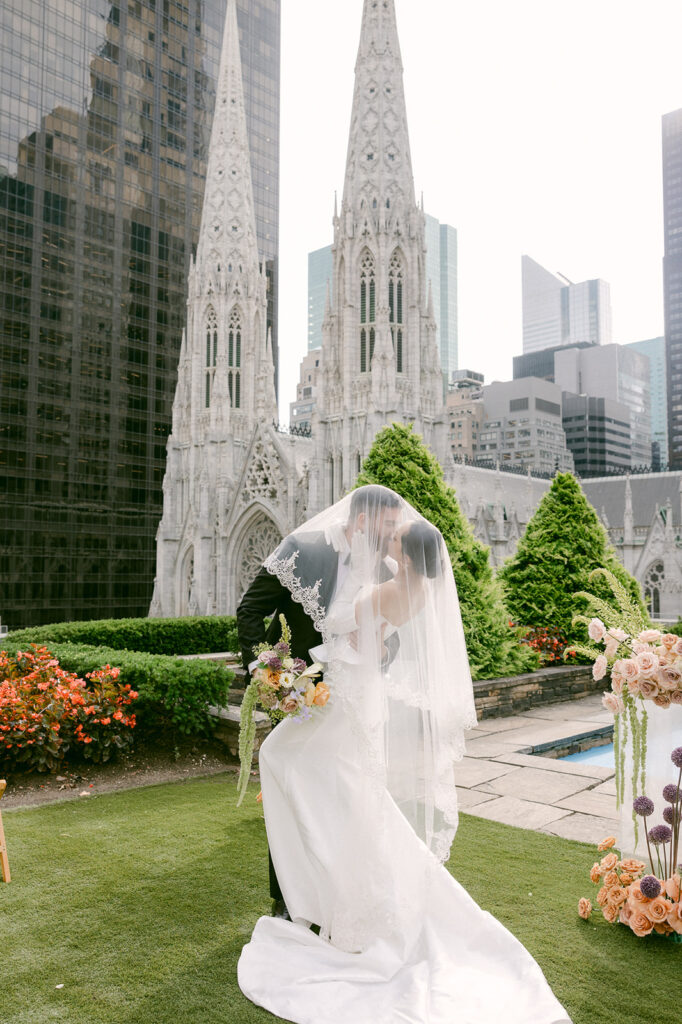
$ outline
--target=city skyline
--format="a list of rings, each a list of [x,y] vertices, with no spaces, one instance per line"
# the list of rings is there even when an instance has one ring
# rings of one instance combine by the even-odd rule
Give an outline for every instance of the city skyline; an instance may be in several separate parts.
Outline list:
[[[512,8],[498,0],[484,7],[447,5],[428,0],[418,6],[396,0],[417,196],[423,191],[425,207],[457,228],[459,244],[460,364],[482,370],[488,379],[510,379],[512,355],[522,352],[520,255],[528,251],[545,267],[577,281],[603,277],[611,286],[614,320],[613,341],[624,344],[663,332],[661,137],[661,115],[682,106],[674,26],[682,26],[682,12],[669,0],[654,0],[643,22],[632,8],[608,0],[597,6],[578,0],[567,19],[539,0],[521,0]],[[334,22],[334,46],[310,47],[309,38],[327,39],[332,1],[290,0],[282,26],[281,251],[284,255],[280,294],[282,409],[293,396],[299,363],[307,344],[307,253],[331,242],[334,193],[342,190],[361,2],[356,0]],[[489,300],[494,281],[495,303]]]

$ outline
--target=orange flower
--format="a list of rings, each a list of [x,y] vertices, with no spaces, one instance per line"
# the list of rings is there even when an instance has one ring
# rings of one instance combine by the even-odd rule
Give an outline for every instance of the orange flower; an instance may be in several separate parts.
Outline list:
[[[617,872],[614,870],[610,870],[605,874],[604,879],[604,885],[608,888],[619,885],[619,878]]]
[[[637,880],[629,886],[628,896],[630,900],[635,906],[647,903],[649,902],[649,898],[642,893],[640,887],[640,880]]]
[[[631,915],[628,922],[631,929],[638,937],[643,937],[649,934],[653,930],[653,925],[649,918],[639,910],[634,910]]]
[[[616,837],[610,836],[600,842],[598,846],[598,851],[602,852],[603,851],[609,849],[615,845],[616,841]]]
[[[590,878],[593,883],[598,883],[601,877],[602,873],[599,864],[595,862],[591,869],[590,874]]]
[[[580,898],[578,906],[578,912],[580,917],[588,921],[592,910],[592,904],[590,900],[585,898]]]
[[[123,717],[123,713],[119,710],[118,710],[113,713],[113,718],[118,721],[122,720],[124,716]]]
[[[682,934],[682,903],[678,902],[670,906],[667,919],[668,923],[677,934]]]
[[[310,707],[313,703],[315,697],[316,691],[316,687],[313,682],[309,682],[304,695],[304,702],[306,706]]]
[[[659,924],[667,920],[670,904],[663,896],[659,896],[651,900],[647,904],[642,906],[642,912],[655,924]]]
[[[313,703],[318,706],[324,706],[328,702],[330,694],[328,686],[323,682],[319,682],[315,688],[315,695],[313,699]]]
[[[262,803],[262,791],[260,791],[257,796],[256,798],[257,802]]]
[[[599,905],[601,907],[605,906],[608,900],[608,892],[606,887],[602,886],[598,892],[596,898]]]
[[[615,923],[616,919],[618,918],[619,914],[618,908],[609,903],[607,903],[602,910],[603,915],[606,921],[611,924]]]
[[[622,872],[620,876],[620,881],[621,885],[626,886],[633,882],[633,876],[626,872]]]
[[[633,858],[628,858],[621,861],[620,865],[623,870],[634,875],[640,874],[645,869],[645,863]]]
[[[618,908],[626,901],[628,894],[626,889],[619,886],[615,886],[609,891],[608,898],[608,904]]]
[[[681,879],[679,873],[674,873],[671,877],[662,883],[665,894],[674,901],[680,900],[680,895]]]
[[[618,862],[618,856],[614,853],[610,853],[600,861],[600,866],[604,872],[608,871],[614,868]]]

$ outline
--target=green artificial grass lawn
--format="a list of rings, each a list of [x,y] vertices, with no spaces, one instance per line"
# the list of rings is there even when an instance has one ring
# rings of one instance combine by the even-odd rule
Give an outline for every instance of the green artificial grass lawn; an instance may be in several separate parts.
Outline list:
[[[248,1002],[237,989],[236,960],[258,917],[269,912],[265,832],[255,784],[239,811],[235,806],[235,776],[228,775],[135,790],[27,810],[5,811],[4,818],[13,882],[0,886],[0,1024],[255,1024],[277,1019]],[[596,848],[463,815],[448,867],[484,909],[489,910],[522,941],[539,962],[553,990],[577,1024],[679,1024],[682,1017],[682,946],[655,936],[639,940],[624,926],[610,926],[599,916],[586,923],[577,916],[577,898],[597,892],[587,876],[596,854]]]

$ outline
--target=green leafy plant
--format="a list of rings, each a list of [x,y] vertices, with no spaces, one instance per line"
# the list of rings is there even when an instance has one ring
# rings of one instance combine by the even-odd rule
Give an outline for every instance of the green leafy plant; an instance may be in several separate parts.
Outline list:
[[[385,485],[398,493],[442,533],[449,552],[457,586],[467,647],[473,679],[482,679],[508,676],[532,670],[538,666],[538,655],[527,646],[521,645],[515,630],[510,625],[500,585],[494,575],[489,560],[489,549],[478,541],[460,508],[453,489],[446,484],[440,464],[411,426],[395,423],[378,433],[358,477],[357,486],[374,483]]]
[[[115,751],[124,749],[132,744],[132,731],[137,721],[128,708],[138,696],[130,685],[118,683],[119,670],[107,664],[86,675],[84,680],[64,670],[48,648],[33,645],[28,651],[20,651],[13,656],[0,651],[0,762],[11,769],[47,771],[56,769],[70,750],[92,761],[107,761]]]
[[[620,563],[602,525],[575,477],[569,473],[559,473],[555,477],[548,492],[543,497],[518,544],[515,554],[504,565],[497,574],[504,588],[507,605],[514,619],[528,628],[552,627],[561,631],[569,648],[575,650],[581,659],[593,657],[582,650],[588,636],[583,623],[575,614],[585,609],[586,601],[583,592],[587,590],[591,573],[596,569],[605,569],[611,573],[644,617],[646,613],[639,584]],[[594,579],[594,599],[608,600],[611,591],[605,581]]]

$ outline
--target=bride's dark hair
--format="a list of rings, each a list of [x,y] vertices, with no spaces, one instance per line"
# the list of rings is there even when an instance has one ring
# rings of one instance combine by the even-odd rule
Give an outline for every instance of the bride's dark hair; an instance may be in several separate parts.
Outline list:
[[[429,578],[434,578],[442,572],[441,537],[439,531],[427,522],[419,521],[412,524],[401,536],[401,548],[403,553],[409,556],[416,571]]]

